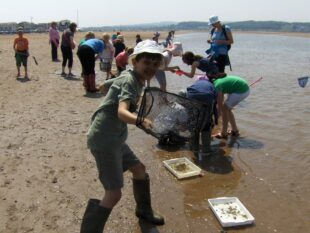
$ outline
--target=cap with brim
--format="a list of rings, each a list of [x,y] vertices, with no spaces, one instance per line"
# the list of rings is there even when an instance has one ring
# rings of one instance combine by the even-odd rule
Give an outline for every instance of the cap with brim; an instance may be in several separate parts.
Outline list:
[[[132,65],[132,60],[139,54],[145,53],[160,54],[162,58],[162,67],[164,64],[164,58],[162,54],[162,49],[155,41],[151,40],[145,40],[140,42],[135,46],[133,54],[130,55],[128,61],[129,64]]]

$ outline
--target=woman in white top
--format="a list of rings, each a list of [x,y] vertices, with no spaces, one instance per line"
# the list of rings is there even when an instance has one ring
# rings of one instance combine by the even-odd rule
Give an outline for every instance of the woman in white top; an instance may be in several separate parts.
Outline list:
[[[110,35],[106,33],[104,33],[103,36],[103,40],[105,44],[105,47],[103,51],[100,55],[100,68],[102,71],[107,73],[106,79],[107,81],[110,77],[110,73],[112,77],[113,75],[111,72],[112,64],[114,56],[114,51],[115,53],[114,47],[110,41]]]

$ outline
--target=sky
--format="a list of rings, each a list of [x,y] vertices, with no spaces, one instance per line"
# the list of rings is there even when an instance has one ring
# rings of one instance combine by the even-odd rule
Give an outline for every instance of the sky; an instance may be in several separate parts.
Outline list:
[[[98,26],[130,25],[134,24],[164,22],[169,21],[177,22],[188,21],[207,21],[211,15],[218,15],[222,22],[243,21],[248,20],[265,21],[269,20],[291,22],[310,22],[310,0],[217,0],[156,0],[154,1],[146,0],[54,0],[50,1],[42,0],[1,0],[0,17],[0,23],[7,22],[19,22],[26,21],[36,23],[44,23],[66,19],[71,21],[78,22],[79,27]]]

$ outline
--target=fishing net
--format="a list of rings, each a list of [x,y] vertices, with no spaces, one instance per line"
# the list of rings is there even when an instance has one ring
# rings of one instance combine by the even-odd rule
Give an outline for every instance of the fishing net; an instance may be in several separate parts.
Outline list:
[[[298,80],[299,86],[304,88],[306,85],[308,81],[309,77],[307,76],[303,77],[298,78]]]
[[[192,140],[192,138],[204,128],[206,124],[209,124],[211,120],[212,108],[213,104],[209,105],[171,93],[163,91],[155,87],[150,87],[145,89],[139,108],[137,122],[137,126],[158,139],[160,145],[181,145]],[[145,118],[152,120],[153,126],[151,129],[146,129],[142,124]]]

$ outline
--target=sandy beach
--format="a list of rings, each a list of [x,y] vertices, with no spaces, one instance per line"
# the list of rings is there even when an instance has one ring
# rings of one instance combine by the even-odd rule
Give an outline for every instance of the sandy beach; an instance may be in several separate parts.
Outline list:
[[[1,69],[0,96],[1,102],[0,115],[1,119],[0,162],[0,191],[1,205],[0,232],[6,233],[39,232],[49,233],[56,232],[78,232],[81,220],[88,198],[93,197],[99,199],[103,197],[103,189],[97,178],[97,171],[95,163],[86,146],[86,133],[90,124],[90,117],[103,98],[100,94],[96,95],[86,96],[82,86],[82,80],[79,76],[82,68],[74,51],[74,58],[73,73],[77,74],[76,78],[69,80],[60,77],[61,63],[52,63],[47,34],[26,34],[30,44],[29,71],[30,81],[16,80],[16,72],[15,61],[12,47],[14,35],[2,35],[0,45]],[[169,176],[153,153],[156,141],[135,127],[131,125],[129,143],[141,159],[147,166],[152,178],[151,182],[154,207],[165,215],[167,224],[161,228],[163,232],[183,232],[176,230],[187,221],[183,213],[182,195],[175,197],[173,193],[178,192],[173,179],[166,181]],[[154,227],[139,223],[134,214],[135,207],[130,176],[126,173],[125,186],[123,192],[123,198],[113,211],[105,232],[141,232],[142,227],[146,232]],[[133,46],[135,33],[125,33],[126,46]],[[85,33],[77,33],[75,40],[79,41]],[[151,37],[152,33],[141,33],[142,38]],[[166,197],[173,201],[166,204]],[[34,62],[33,55],[38,62],[38,66]],[[178,219],[174,219],[175,215],[179,215]],[[173,212],[170,217],[168,213]],[[140,147],[143,142],[144,146]]]
[[[52,62],[47,34],[26,34],[30,44],[29,71],[30,81],[16,80],[15,61],[12,46],[15,35],[0,35],[1,76],[0,83],[0,188],[0,233],[74,233],[78,232],[88,198],[103,198],[104,191],[98,179],[95,162],[86,145],[86,133],[90,124],[90,117],[104,97],[99,94],[85,95],[80,76],[81,66],[74,50],[74,59],[73,72],[77,77],[69,79],[60,78],[61,63]],[[230,177],[212,173],[207,177],[200,177],[180,183],[163,167],[162,160],[181,156],[192,157],[192,153],[186,149],[175,151],[163,151],[156,146],[158,141],[134,126],[130,126],[128,143],[145,164],[150,175],[153,207],[165,216],[166,222],[165,226],[155,227],[139,221],[134,214],[135,205],[132,193],[131,175],[125,172],[125,185],[122,198],[113,211],[106,225],[105,233],[137,233],[141,232],[184,233],[224,232],[207,205],[198,205],[195,201],[196,196],[204,200],[211,196],[227,194],[220,189],[235,187],[245,172],[237,167],[230,173]],[[275,219],[264,219],[264,211],[256,211],[257,225],[244,229],[232,230],[228,232],[268,232],[276,232]],[[237,192],[240,196],[244,195],[253,210],[260,209],[260,203],[251,200],[260,181],[255,178],[248,178],[254,185],[246,197],[242,190]],[[126,46],[134,46],[136,32],[124,32]],[[215,153],[222,155],[233,148],[223,147]],[[153,32],[140,32],[143,39],[152,37]],[[227,163],[227,170],[231,165],[228,158],[214,163]],[[278,209],[275,215],[290,210],[283,207]],[[77,42],[83,37],[84,33],[77,33],[75,38]],[[299,230],[305,230],[309,225],[305,222]],[[277,199],[276,195],[272,196],[268,204]],[[39,62],[36,66],[32,56]],[[240,182],[242,187],[246,190],[246,185]],[[58,49],[59,56],[61,60],[61,53]],[[196,190],[197,185],[202,189]],[[270,192],[266,186],[266,192]],[[278,232],[283,232],[277,228]]]

